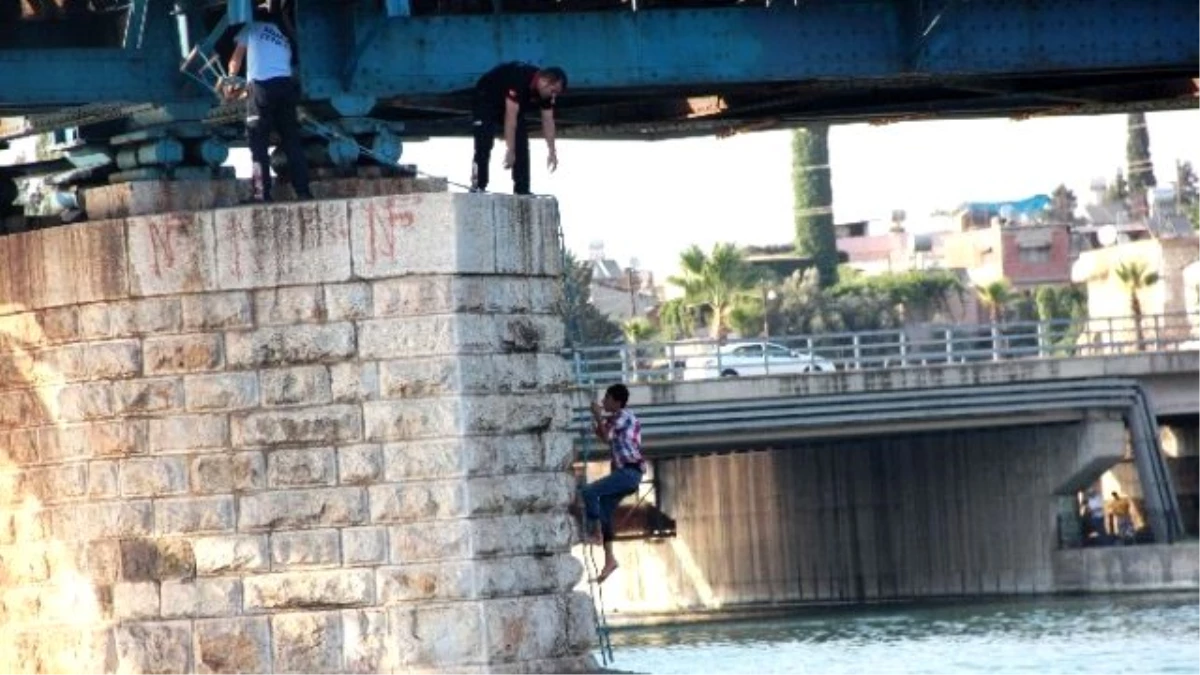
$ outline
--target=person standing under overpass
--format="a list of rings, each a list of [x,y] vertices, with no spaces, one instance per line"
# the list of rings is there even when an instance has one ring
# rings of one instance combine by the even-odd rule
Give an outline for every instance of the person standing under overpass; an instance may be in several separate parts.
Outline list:
[[[503,167],[512,170],[513,194],[530,195],[530,168],[528,132],[524,123],[525,114],[533,107],[540,109],[543,132],[548,148],[547,168],[553,173],[558,165],[555,142],[556,132],[554,114],[557,98],[567,87],[567,74],[559,67],[541,68],[524,62],[508,62],[495,67],[480,78],[475,86],[472,119],[474,146],[471,192],[485,192],[489,183],[489,163],[498,125],[502,131],[506,149]]]
[[[630,392],[624,384],[614,384],[608,388],[601,403],[592,402],[594,432],[600,440],[609,444],[611,455],[611,469],[610,474],[581,488],[585,511],[585,543],[604,546],[605,562],[595,581],[599,583],[605,581],[618,566],[613,553],[614,534],[612,518],[617,505],[626,497],[636,493],[646,469],[646,463],[642,452],[640,420],[626,408]]]
[[[247,22],[235,38],[237,45],[229,63],[229,76],[237,76],[244,58],[247,63],[247,135],[253,163],[253,196],[255,201],[272,202],[272,181],[268,148],[272,129],[278,134],[286,156],[290,181],[298,199],[311,199],[308,167],[301,143],[297,111],[300,95],[299,85],[293,76],[296,53],[294,47],[294,32],[284,12],[268,0],[255,10],[253,21]]]
[[[1136,535],[1132,515],[1132,502],[1129,498],[1121,496],[1116,490],[1111,493],[1112,500],[1107,506],[1112,518],[1111,532],[1123,542],[1127,543],[1132,541]]]

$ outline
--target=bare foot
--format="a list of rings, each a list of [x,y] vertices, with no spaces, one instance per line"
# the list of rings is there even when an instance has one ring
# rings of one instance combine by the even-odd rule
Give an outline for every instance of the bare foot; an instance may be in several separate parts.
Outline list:
[[[594,581],[597,583],[602,583],[618,568],[618,564],[614,561],[609,561],[604,567]]]

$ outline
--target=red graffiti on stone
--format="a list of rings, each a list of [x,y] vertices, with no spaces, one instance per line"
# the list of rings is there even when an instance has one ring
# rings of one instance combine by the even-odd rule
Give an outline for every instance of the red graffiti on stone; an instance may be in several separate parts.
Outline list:
[[[151,247],[153,265],[152,269],[156,278],[161,278],[164,270],[170,270],[174,268],[176,260],[174,237],[177,231],[186,228],[188,222],[181,216],[173,214],[160,217],[151,218],[148,222],[148,231]]]
[[[371,200],[366,203],[367,227],[367,248],[366,255],[368,264],[374,264],[382,258],[393,262],[397,256],[397,239],[400,231],[414,227],[418,220],[410,207],[420,203],[420,196],[410,195]]]
[[[247,238],[245,217],[245,213],[240,210],[228,213],[231,227],[229,239],[231,251],[231,264],[234,277],[239,280],[243,279],[242,260],[242,242]]]

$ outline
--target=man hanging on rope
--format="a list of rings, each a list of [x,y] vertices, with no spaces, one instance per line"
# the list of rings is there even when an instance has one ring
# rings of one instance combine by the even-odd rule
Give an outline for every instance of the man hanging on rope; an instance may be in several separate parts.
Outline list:
[[[506,149],[504,168],[511,168],[514,185],[513,194],[524,195],[530,193],[530,165],[528,132],[524,123],[525,113],[534,106],[540,109],[543,132],[548,148],[547,168],[552,172],[557,168],[554,110],[557,97],[567,88],[567,74],[559,67],[540,68],[526,63],[512,62],[498,66],[482,76],[476,84],[473,111],[474,154],[471,192],[485,191],[489,182],[489,163],[498,124],[502,128]]]
[[[291,183],[298,199],[311,199],[308,168],[301,142],[297,111],[300,95],[299,85],[292,75],[296,57],[294,31],[285,11],[269,0],[265,0],[261,6],[255,9],[253,21],[247,23],[235,38],[237,45],[229,64],[229,76],[237,76],[243,61],[247,60],[247,131],[252,160],[254,201],[272,202],[272,181],[268,148],[272,129],[279,135],[285,153]],[[228,98],[236,93],[229,87],[225,93]]]
[[[611,446],[611,471],[608,475],[585,486],[581,491],[586,513],[585,524],[586,544],[603,545],[605,556],[604,566],[596,578],[597,583],[605,581],[618,566],[612,550],[614,534],[612,524],[613,513],[621,500],[637,491],[646,468],[645,460],[642,454],[640,421],[626,407],[630,392],[622,383],[609,386],[601,403],[592,403],[595,436]]]

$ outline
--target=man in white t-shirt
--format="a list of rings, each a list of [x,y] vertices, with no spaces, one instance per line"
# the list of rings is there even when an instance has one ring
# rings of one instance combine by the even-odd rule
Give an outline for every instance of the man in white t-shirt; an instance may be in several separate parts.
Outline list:
[[[286,156],[290,181],[299,199],[311,199],[308,168],[301,143],[297,113],[300,91],[293,74],[294,53],[290,27],[283,12],[274,10],[269,6],[255,11],[254,20],[246,24],[236,36],[236,47],[229,64],[229,75],[238,75],[244,58],[247,62],[248,99],[247,104],[247,132],[253,163],[253,188],[255,201],[271,201],[271,171],[268,150],[271,131],[278,133]]]

